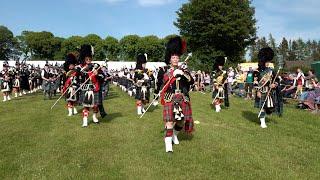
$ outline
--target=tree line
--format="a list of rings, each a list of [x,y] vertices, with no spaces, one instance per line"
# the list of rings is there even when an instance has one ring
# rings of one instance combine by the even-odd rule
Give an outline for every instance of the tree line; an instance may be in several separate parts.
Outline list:
[[[21,35],[15,36],[13,34],[6,26],[0,26],[0,59],[19,59],[21,56],[30,60],[63,60],[68,53],[73,52],[77,52],[82,44],[91,44],[94,48],[94,60],[107,60],[118,61],[123,60],[130,61],[134,61],[139,53],[147,53],[149,61],[162,61],[165,49],[165,45],[168,39],[175,35],[169,35],[163,39],[153,35],[141,37],[137,35],[129,35],[125,36],[119,40],[114,37],[110,36],[103,38],[95,34],[90,34],[86,36],[72,36],[68,38],[56,37],[53,33],[45,31],[40,32],[28,31],[23,31]]]
[[[287,40],[287,38],[283,37],[281,42],[277,45],[276,41],[272,35],[270,33],[268,38],[264,37],[258,38],[249,48],[249,52],[250,60],[254,62],[258,60],[257,54],[258,55],[259,48],[260,49],[264,47],[270,47],[274,50],[275,54],[276,62],[279,65],[284,65],[293,61],[319,61],[320,59],[320,41],[314,40],[304,40],[301,38],[295,39],[291,39]]]

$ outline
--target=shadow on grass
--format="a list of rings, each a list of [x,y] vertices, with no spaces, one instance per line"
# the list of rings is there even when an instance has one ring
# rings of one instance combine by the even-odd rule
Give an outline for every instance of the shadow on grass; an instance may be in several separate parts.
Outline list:
[[[108,113],[107,116],[103,117],[105,118],[100,118],[100,122],[103,123],[108,123],[115,119],[119,117],[122,117],[123,116],[122,113]]]
[[[182,132],[178,135],[179,140],[182,141],[189,141],[193,139],[193,134],[191,134],[185,133],[184,131]]]
[[[259,124],[260,124],[260,121],[258,117],[257,116],[259,115],[250,111],[243,111],[242,114],[243,117],[249,121]],[[266,122],[271,122],[275,124],[277,124],[277,121],[273,119],[272,118],[273,115],[276,115],[274,114],[270,114],[272,115],[267,115],[266,118]]]
[[[258,117],[257,119],[257,114],[250,111],[244,111],[243,110],[242,115],[246,120],[259,124],[260,124]]]
[[[193,139],[193,134],[186,133],[183,129],[178,135],[179,142],[180,141],[189,141]],[[164,129],[159,132],[164,136],[165,134],[165,129]]]

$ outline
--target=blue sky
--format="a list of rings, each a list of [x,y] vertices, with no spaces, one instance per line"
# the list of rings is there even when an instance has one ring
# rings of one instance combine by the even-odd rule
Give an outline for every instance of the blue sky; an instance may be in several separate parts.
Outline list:
[[[129,34],[136,34],[143,36],[152,34],[163,37],[169,34],[178,33],[177,28],[172,24],[176,19],[176,12],[186,0],[0,0],[0,24],[7,26],[16,36],[24,30],[40,31],[44,30],[52,32],[57,36],[68,37],[72,35],[79,35],[84,36],[90,33],[94,33],[104,38],[109,35],[119,38]],[[290,38],[319,39],[320,25],[320,12],[318,9],[320,6],[320,0],[253,0],[252,4],[256,9],[256,15],[258,30],[258,36],[268,36],[269,32],[273,34],[277,41],[281,40],[283,36]]]

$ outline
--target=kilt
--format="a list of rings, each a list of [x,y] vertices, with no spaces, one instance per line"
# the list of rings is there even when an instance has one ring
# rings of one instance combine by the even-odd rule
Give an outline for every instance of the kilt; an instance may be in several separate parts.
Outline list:
[[[174,117],[174,113],[173,111],[175,102],[176,103],[178,103],[182,110],[182,112],[184,116],[183,121],[184,119],[185,123],[184,127],[185,131],[191,133],[193,130],[193,125],[192,111],[190,102],[186,101],[183,95],[181,94],[174,94],[174,95],[171,102],[165,102],[163,109],[163,121],[166,122],[174,122],[176,121]]]
[[[145,92],[145,96],[144,93],[140,90],[142,90],[142,87],[136,87],[136,92],[135,99],[138,100],[145,101],[149,102],[150,98],[150,88],[146,87],[147,89],[146,94]]]
[[[283,111],[283,101],[282,96],[279,92],[278,94],[278,90],[272,90],[269,96],[271,98],[268,98],[265,104],[264,109],[267,114],[272,114],[270,113],[274,112],[280,116],[282,115]],[[255,99],[254,107],[257,108],[262,108],[263,104],[267,97],[267,93],[261,93],[261,98],[259,98],[256,94]],[[257,94],[258,90],[256,93]],[[271,103],[271,107],[270,105]]]
[[[79,102],[85,107],[92,107],[98,105],[102,104],[101,103],[100,97],[99,96],[99,92],[93,92],[93,97],[90,97],[86,96],[86,92],[89,92],[87,91],[83,91],[80,93]]]
[[[77,101],[77,94],[74,94],[75,90],[76,92],[77,86],[72,86],[68,88],[66,93],[65,94],[66,100],[68,101],[72,101],[73,102]]]
[[[10,87],[9,82],[5,81],[2,81],[1,86],[1,92],[10,92],[11,91]]]
[[[47,81],[43,80],[42,85],[42,87],[44,91],[48,91],[50,87],[49,88],[49,83]]]

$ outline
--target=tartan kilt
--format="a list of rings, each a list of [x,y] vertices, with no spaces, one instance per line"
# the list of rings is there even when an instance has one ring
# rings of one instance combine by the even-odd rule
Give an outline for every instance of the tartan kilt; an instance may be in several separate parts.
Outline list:
[[[44,80],[43,79],[42,86],[43,90],[45,91],[49,91],[50,89],[50,83],[48,81]]]
[[[217,99],[224,99],[225,95],[225,89],[224,89],[220,91],[218,90],[220,89],[215,89],[212,93],[212,99],[213,99],[217,96]],[[219,88],[221,88],[220,86]],[[218,94],[218,96],[216,95]]]
[[[85,97],[85,93],[88,91],[82,91],[79,98],[79,102],[82,103],[83,106],[86,107],[92,107],[96,105],[100,105],[101,103],[99,95],[99,92],[93,92],[93,98],[91,98]]]
[[[273,102],[269,102],[269,100],[267,100],[265,104],[263,109],[265,110],[267,114],[271,114],[274,110],[275,109],[275,105],[274,96],[273,98],[272,93],[270,93],[271,101]],[[255,102],[254,107],[256,108],[260,108],[258,109],[262,108],[263,104],[267,97],[267,93],[261,93],[261,98],[259,98],[256,94],[255,98]],[[273,104],[273,107],[268,107],[268,104],[271,103]]]
[[[137,100],[145,101],[149,102],[150,98],[150,88],[147,87],[147,92],[145,94],[145,100],[144,97],[143,92],[140,90],[143,88],[139,87],[136,87],[136,91],[135,98]]]
[[[79,93],[74,94],[75,91],[76,91],[77,87],[78,86],[73,86],[69,87],[66,91],[68,92],[65,93],[65,97],[67,101],[69,101],[76,102],[78,98],[77,99],[77,94]],[[74,95],[72,96],[73,93]]]
[[[175,94],[173,97],[171,102],[165,102],[164,106],[163,107],[163,120],[165,123],[168,122],[176,122],[174,115],[173,108],[174,110],[174,103],[179,103],[180,106],[182,110],[182,112],[184,116],[183,121],[184,119],[185,123],[184,127],[185,131],[191,133],[193,130],[194,123],[193,122],[191,105],[190,102],[186,101],[185,100],[182,94]]]

